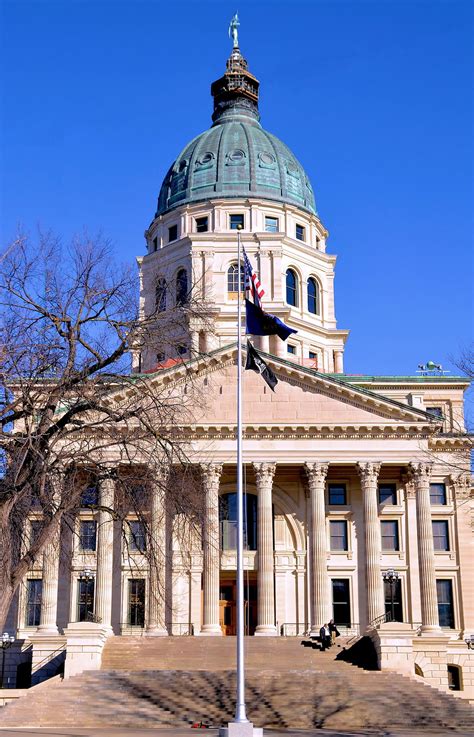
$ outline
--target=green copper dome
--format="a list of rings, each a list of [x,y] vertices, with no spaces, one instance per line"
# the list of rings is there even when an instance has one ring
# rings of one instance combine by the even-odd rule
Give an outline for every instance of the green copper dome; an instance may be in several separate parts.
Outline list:
[[[293,204],[316,215],[314,195],[308,178],[302,166],[287,146],[276,137],[263,129],[259,123],[258,102],[258,82],[248,70],[247,65],[238,48],[234,48],[223,77],[212,84],[211,91],[214,97],[213,126],[192,140],[181,152],[166,175],[160,191],[156,216],[160,215],[178,206],[218,197],[228,198],[237,197],[263,198]]]

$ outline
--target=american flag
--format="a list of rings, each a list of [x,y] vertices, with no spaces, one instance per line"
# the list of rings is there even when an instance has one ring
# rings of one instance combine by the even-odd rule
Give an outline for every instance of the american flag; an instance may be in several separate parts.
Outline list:
[[[247,297],[248,298],[252,297],[254,304],[260,307],[262,298],[265,293],[259,279],[250,262],[247,256],[245,249],[243,249],[245,284],[245,289]]]

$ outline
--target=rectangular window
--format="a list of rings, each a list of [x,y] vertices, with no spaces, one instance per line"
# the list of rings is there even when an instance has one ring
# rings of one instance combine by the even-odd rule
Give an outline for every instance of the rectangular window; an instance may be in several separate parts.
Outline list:
[[[379,484],[378,487],[379,504],[385,504],[396,505],[397,501],[396,488],[396,484]]]
[[[394,520],[390,520],[386,521],[381,521],[382,550],[387,551],[399,551],[399,540],[398,521]]]
[[[450,548],[449,543],[449,537],[448,520],[432,520],[433,538],[434,551],[449,551]]]
[[[426,408],[426,412],[432,416],[437,419],[443,419],[443,412],[442,407],[441,407],[435,406],[437,407],[428,407]]]
[[[446,505],[447,501],[446,494],[446,487],[444,483],[430,483],[430,500],[432,505]]]
[[[293,345],[288,344],[287,347],[287,353],[291,354],[292,355],[296,355],[296,347]]]
[[[42,587],[42,579],[27,579],[27,594],[26,617],[25,623],[27,627],[39,626],[41,613]]]
[[[79,546],[80,550],[92,552],[96,550],[96,522],[92,520],[84,520],[80,522],[79,541]]]
[[[206,216],[204,217],[196,218],[195,222],[196,226],[196,232],[200,233],[209,231],[208,230],[208,217]]]
[[[299,224],[296,224],[296,239],[303,241],[305,240],[305,227]]]
[[[153,239],[153,251],[155,251],[156,252],[158,248],[158,238],[156,235]]]
[[[348,551],[347,521],[345,520],[337,521],[330,521],[330,549],[333,551]]]
[[[275,217],[267,217],[266,215],[265,220],[265,231],[275,233],[279,231],[279,219]]]
[[[131,552],[142,552],[146,551],[146,533],[145,528],[143,523],[139,521],[131,521],[128,523],[129,527],[129,544]]]
[[[329,505],[346,505],[347,503],[346,484],[336,484],[332,483],[328,485],[328,491]]]
[[[78,580],[78,621],[92,621],[94,608],[94,597],[95,581],[93,578],[89,580]]]
[[[85,489],[81,492],[80,501],[80,506],[83,508],[87,508],[93,506],[97,506],[99,499],[99,491],[97,486],[93,486],[91,485]]]
[[[145,579],[129,579],[128,622],[130,626],[144,627],[145,615]]]
[[[349,579],[332,579],[333,618],[336,625],[349,627],[351,626],[350,597],[350,592]]]
[[[34,545],[37,541],[42,531],[43,527],[43,520],[32,520],[30,523],[30,545]]]
[[[176,224],[171,226],[168,229],[168,242],[171,242],[177,240],[178,236],[178,227]]]
[[[437,591],[438,605],[439,623],[441,627],[452,628],[455,626],[454,617],[453,585],[451,579],[440,579],[436,581]]]
[[[242,214],[231,214],[229,217],[229,226],[231,230],[243,229],[244,225],[244,215]]]
[[[403,622],[402,594],[401,589],[401,580],[399,579],[392,582],[384,581],[385,609],[385,613],[389,615],[390,621]]]

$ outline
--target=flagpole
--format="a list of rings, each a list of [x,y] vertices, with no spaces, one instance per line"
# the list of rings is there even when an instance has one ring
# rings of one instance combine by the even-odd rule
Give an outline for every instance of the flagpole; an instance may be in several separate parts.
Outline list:
[[[244,589],[243,566],[243,468],[242,453],[242,349],[241,338],[242,316],[241,273],[241,236],[240,232],[241,226],[238,226],[237,234],[238,246],[238,285],[237,356],[237,678],[236,711],[235,722],[240,723],[247,723],[245,700],[245,674],[244,651]]]

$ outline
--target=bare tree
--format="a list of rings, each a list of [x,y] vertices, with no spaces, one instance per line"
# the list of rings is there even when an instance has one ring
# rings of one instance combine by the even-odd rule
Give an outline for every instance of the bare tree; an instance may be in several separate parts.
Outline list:
[[[1,258],[0,293],[0,447],[2,470],[0,481],[0,627],[4,622],[16,590],[35,560],[53,540],[61,525],[69,523],[78,507],[81,491],[94,481],[112,475],[118,482],[120,502],[109,513],[125,517],[133,506],[147,524],[146,504],[137,495],[137,487],[147,490],[158,479],[157,466],[163,463],[185,467],[187,459],[179,428],[190,420],[198,399],[192,388],[192,374],[184,370],[179,388],[174,382],[153,381],[153,377],[130,373],[130,354],[153,341],[153,346],[180,344],[191,319],[206,320],[202,308],[190,298],[173,308],[146,316],[139,315],[136,275],[128,268],[115,267],[110,247],[101,237],[76,239],[66,248],[52,235],[41,235],[37,244],[22,236],[8,247]],[[189,478],[166,488],[167,505],[173,515],[182,511],[199,526],[201,500]],[[32,510],[43,522],[39,533],[33,539],[25,533],[25,521]]]

